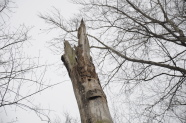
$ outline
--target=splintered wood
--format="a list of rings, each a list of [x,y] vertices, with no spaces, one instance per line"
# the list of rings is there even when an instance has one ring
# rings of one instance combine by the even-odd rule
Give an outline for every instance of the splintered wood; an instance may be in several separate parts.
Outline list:
[[[67,69],[69,76],[71,79],[74,91],[75,96],[78,104],[81,120],[82,123],[113,123],[108,107],[106,97],[100,84],[100,83],[99,79],[95,70],[95,67],[92,61],[92,59],[90,55],[90,51],[89,42],[86,33],[86,29],[83,19],[78,30],[78,46],[73,48],[69,43],[68,41],[64,41],[64,50],[65,52],[63,56],[62,54],[62,60],[64,64]]]

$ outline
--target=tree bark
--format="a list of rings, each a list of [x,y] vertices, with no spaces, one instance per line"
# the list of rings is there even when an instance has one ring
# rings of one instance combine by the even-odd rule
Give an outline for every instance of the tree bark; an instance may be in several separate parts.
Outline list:
[[[71,79],[74,91],[75,96],[78,104],[81,120],[82,123],[113,123],[109,110],[107,103],[106,95],[105,95],[101,86],[100,83],[99,79],[95,71],[95,67],[92,61],[92,59],[90,55],[90,51],[89,42],[86,33],[86,29],[83,21],[82,19],[80,26],[78,30],[78,46],[73,48],[71,46],[68,41],[64,41],[64,48],[65,52],[62,56],[62,60],[67,69],[69,76]]]

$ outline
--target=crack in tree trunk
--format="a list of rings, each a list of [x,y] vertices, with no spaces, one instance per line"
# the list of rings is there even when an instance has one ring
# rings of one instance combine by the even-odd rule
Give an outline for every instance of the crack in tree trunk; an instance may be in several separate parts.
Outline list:
[[[68,41],[64,41],[64,48],[65,52],[62,56],[62,60],[67,69],[69,75],[71,79],[74,91],[75,96],[77,101],[80,113],[82,123],[113,123],[108,107],[106,97],[100,84],[99,78],[98,77],[95,71],[95,67],[93,63],[92,64],[92,59],[90,55],[90,49],[88,39],[86,33],[86,29],[84,23],[82,19],[80,26],[78,30],[78,46],[74,48],[72,48]]]

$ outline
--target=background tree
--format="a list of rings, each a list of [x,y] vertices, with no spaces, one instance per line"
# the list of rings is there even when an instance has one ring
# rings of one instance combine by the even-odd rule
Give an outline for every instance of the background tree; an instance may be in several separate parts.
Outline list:
[[[173,122],[181,123],[186,122],[186,71],[185,67],[186,49],[186,39],[185,34],[186,30],[185,5],[186,7],[185,0],[120,0],[105,0],[101,1],[97,0],[77,0],[73,0],[74,3],[82,5],[81,13],[69,21],[64,20],[57,9],[51,14],[41,15],[39,16],[52,26],[50,29],[58,28],[62,31],[60,37],[51,42],[54,47],[61,50],[63,42],[60,39],[65,39],[72,42],[70,43],[77,42],[77,38],[76,34],[78,22],[82,16],[86,22],[90,34],[88,34],[93,55],[98,58],[94,61],[97,65],[98,73],[105,82],[101,84],[111,92],[115,104],[113,110],[117,110],[118,115],[113,115],[114,122],[146,122],[151,123],[162,122],[166,123]]]
[[[27,56],[24,51],[24,47],[29,45],[29,38],[30,38],[28,33],[30,29],[31,28],[25,27],[27,26],[21,25],[15,29],[15,26],[14,28],[10,27],[10,21],[9,23],[10,16],[13,10],[15,5],[12,1],[8,0],[4,0],[0,2],[0,108],[5,110],[4,111],[6,112],[7,107],[17,107],[25,109],[29,109],[35,112],[41,119],[42,120],[47,120],[49,123],[50,119],[49,116],[45,114],[41,107],[38,107],[29,100],[29,96],[30,97],[54,85],[48,85],[44,83],[43,82],[44,77],[46,69],[46,65],[40,65],[38,61],[39,61],[39,57],[31,57]],[[37,59],[37,62],[33,62],[36,61]]]

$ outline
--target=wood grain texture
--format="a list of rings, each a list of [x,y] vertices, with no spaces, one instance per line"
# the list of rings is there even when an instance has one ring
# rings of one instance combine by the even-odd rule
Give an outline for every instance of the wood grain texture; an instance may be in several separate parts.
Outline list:
[[[113,123],[109,110],[107,103],[106,96],[103,91],[98,77],[96,72],[94,64],[92,63],[92,59],[90,55],[90,51],[89,42],[86,33],[86,28],[84,23],[82,19],[80,26],[78,30],[78,46],[74,48],[72,48],[68,41],[64,41],[64,48],[65,52],[62,56],[62,60],[67,69],[69,76],[71,79],[74,91],[75,96],[78,104],[81,120],[82,123]]]

